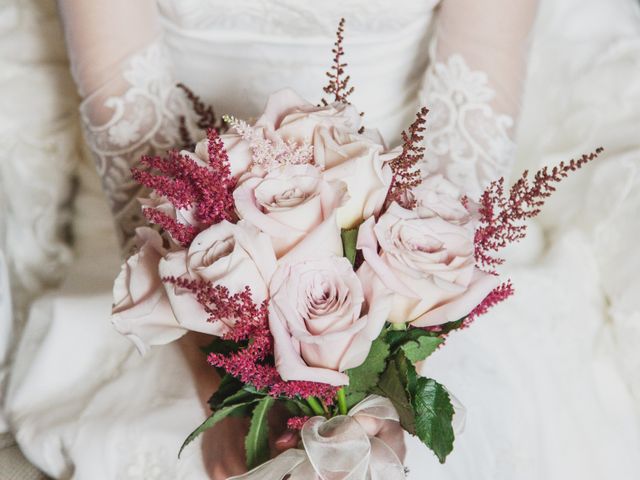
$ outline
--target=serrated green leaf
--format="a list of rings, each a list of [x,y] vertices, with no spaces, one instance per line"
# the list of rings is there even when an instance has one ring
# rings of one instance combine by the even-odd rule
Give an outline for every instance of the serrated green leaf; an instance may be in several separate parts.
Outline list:
[[[248,408],[256,402],[253,401],[223,407],[213,413],[186,438],[179,451],[178,456],[179,458],[184,448],[205,431],[212,427],[220,421],[227,417],[242,415],[248,413]]]
[[[377,385],[380,374],[384,371],[390,351],[389,347],[382,337],[378,337],[372,344],[368,355],[363,364],[355,368],[346,371],[349,377],[350,384],[345,388],[345,392],[348,396],[356,392],[367,392]]]
[[[433,353],[444,340],[438,337],[422,336],[414,340],[412,340],[402,345],[401,348],[405,356],[413,365],[423,360]]]
[[[231,397],[242,389],[243,385],[241,382],[231,375],[225,374],[222,378],[219,386],[215,393],[211,397],[208,402],[210,407],[214,411],[221,407],[227,399]],[[234,402],[238,404],[242,402]]]
[[[313,416],[313,411],[305,401],[302,401],[295,398],[290,399],[288,398],[280,398],[279,400],[284,406],[287,410],[292,416]]]
[[[398,351],[394,358],[397,370],[400,372],[400,382],[403,384],[408,395],[409,400],[411,400],[415,392],[415,387],[418,376],[414,366],[407,358],[402,351]]]
[[[402,371],[398,368],[398,362],[394,360],[388,362],[387,367],[380,377],[379,382],[373,392],[388,398],[392,403],[398,413],[402,427],[410,433],[415,435],[415,419],[411,402],[411,398],[407,389],[407,385],[411,380],[407,378],[408,370]]]
[[[207,345],[199,348],[205,354],[215,353],[224,354],[228,354],[237,351],[240,347],[242,345],[237,342],[231,340],[227,340],[220,338],[215,338],[212,342]]]
[[[444,335],[449,333],[462,327],[464,323],[464,319],[467,317],[462,317],[464,318],[454,321],[450,322],[440,325],[440,329],[437,333],[437,335]]]
[[[354,229],[342,230],[341,235],[344,255],[350,262],[353,266],[355,263],[357,251],[356,247],[358,232],[358,228],[352,228]]]
[[[417,379],[415,393],[412,400],[415,417],[415,432],[422,442],[434,452],[441,463],[444,463],[447,456],[453,449],[454,435],[452,424],[454,410],[448,393],[442,385],[432,379],[421,377]]]
[[[366,392],[348,392],[347,390],[346,394],[346,398],[347,408],[349,410],[358,403],[366,398],[367,394]]]
[[[269,459],[268,426],[268,412],[275,402],[274,397],[266,396],[258,402],[253,411],[249,430],[245,439],[246,462],[248,470],[250,470],[265,462]]]
[[[393,353],[405,343],[410,341],[414,341],[424,336],[430,337],[434,336],[430,332],[417,328],[410,328],[406,330],[394,330],[391,329],[386,332],[385,338],[390,347]]]

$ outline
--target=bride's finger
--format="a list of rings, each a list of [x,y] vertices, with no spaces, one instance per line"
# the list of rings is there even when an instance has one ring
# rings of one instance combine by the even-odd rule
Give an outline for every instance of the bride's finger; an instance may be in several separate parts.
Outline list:
[[[275,439],[275,446],[277,451],[282,452],[291,448],[295,448],[297,445],[299,440],[298,433],[294,431],[288,430]]]

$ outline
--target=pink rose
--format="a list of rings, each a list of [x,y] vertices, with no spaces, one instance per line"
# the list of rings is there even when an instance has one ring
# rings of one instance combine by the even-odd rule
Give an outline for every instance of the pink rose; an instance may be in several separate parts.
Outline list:
[[[143,211],[148,208],[160,211],[178,222],[179,224],[187,226],[200,227],[200,222],[196,219],[195,212],[195,205],[188,208],[176,208],[166,197],[158,195],[153,191],[147,198],[139,198],[138,200]]]
[[[259,303],[267,298],[267,284],[275,267],[275,257],[268,237],[244,222],[236,224],[223,221],[208,228],[197,235],[188,249],[170,252],[160,261],[159,270],[161,277],[172,277],[193,280],[203,280],[226,287],[231,294],[244,290],[245,286],[249,286],[255,303]],[[221,319],[215,322],[208,322],[208,315],[190,291],[167,282],[164,285],[173,311],[180,324],[187,329],[220,336],[226,332],[234,324],[234,319]]]
[[[240,134],[229,132],[219,136],[223,143],[229,159],[230,170],[233,177],[238,178],[249,169],[252,161],[250,146],[249,142],[243,139]],[[208,139],[206,138],[196,144],[195,149],[195,155],[204,162],[209,163],[208,144]]]
[[[450,189],[454,187],[440,176],[425,180],[425,185],[416,192],[417,207],[413,210],[407,210],[394,203],[376,222],[372,217],[360,227],[357,246],[362,250],[365,261],[359,273],[361,277],[382,283],[393,295],[393,306],[388,320],[395,323],[411,322],[415,327],[431,326],[457,320],[467,315],[498,283],[497,277],[481,271],[475,266],[473,237],[474,227],[471,217]]]
[[[151,345],[166,344],[182,336],[186,330],[181,328],[175,318],[164,290],[158,271],[158,264],[165,253],[160,235],[155,231],[146,227],[136,229],[137,244],[139,248],[138,252],[127,259],[114,283],[113,290],[114,301],[111,320],[116,330],[130,339],[142,354],[146,353]]]
[[[362,118],[358,110],[354,107],[340,102],[324,106],[316,106],[305,100],[291,89],[283,89],[272,94],[267,101],[263,115],[257,121],[254,127],[264,129],[267,136],[275,131],[284,140],[294,140],[299,143],[312,143],[317,130],[322,127],[342,132],[357,133],[362,124]]]
[[[310,165],[288,165],[273,170],[263,177],[250,177],[244,180],[234,192],[234,200],[239,217],[256,227],[270,237],[277,256],[282,256],[301,240],[306,234],[329,217],[336,208],[344,202],[346,186],[340,181],[328,182],[321,177],[319,169]]]
[[[327,181],[340,180],[346,183],[350,199],[338,210],[337,217],[340,228],[352,228],[381,209],[391,180],[391,171],[386,163],[400,152],[387,152],[383,141],[377,131],[359,132],[363,122],[359,112],[354,106],[337,103],[320,107],[308,103],[291,90],[286,89],[275,93],[269,99],[264,113],[254,126],[262,130],[266,139],[276,135],[286,141],[294,141],[301,145],[306,142],[313,146],[314,163],[323,169],[323,176]]]
[[[280,260],[270,283],[269,325],[273,336],[276,367],[284,380],[306,380],[338,385],[348,384],[348,376],[341,371],[359,366],[365,360],[372,342],[382,329],[391,304],[380,295],[376,304],[370,305],[365,302],[363,288],[350,263],[343,257],[339,230],[333,215]]]

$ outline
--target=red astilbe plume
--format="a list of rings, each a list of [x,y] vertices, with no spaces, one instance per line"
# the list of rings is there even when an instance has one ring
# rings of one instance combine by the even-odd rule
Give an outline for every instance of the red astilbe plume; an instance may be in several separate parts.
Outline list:
[[[332,52],[334,55],[332,67],[326,74],[329,79],[328,84],[323,89],[324,92],[334,96],[334,102],[339,102],[349,104],[348,98],[354,91],[354,87],[349,87],[350,75],[344,76],[347,63],[344,63],[342,59],[344,52],[343,44],[345,19],[341,18],[336,34],[336,39]],[[321,101],[323,106],[327,106],[329,102],[324,97]]]
[[[190,102],[193,112],[197,118],[196,126],[202,130],[214,129],[220,132],[220,123],[219,123],[212,106],[207,104],[196,94],[189,87],[182,83],[178,83],[176,87],[184,92],[186,99]],[[194,143],[187,126],[186,116],[179,116],[179,133],[183,148],[190,148]]]
[[[526,234],[526,225],[521,222],[539,214],[546,200],[556,189],[554,185],[567,177],[569,173],[577,170],[587,163],[597,158],[604,149],[598,148],[595,152],[583,155],[579,160],[572,159],[569,163],[562,162],[551,169],[544,167],[536,173],[532,181],[528,178],[528,170],[512,185],[507,196],[504,189],[504,177],[492,182],[485,190],[479,199],[479,225],[476,230],[474,238],[476,263],[480,266],[492,268],[503,263],[503,259],[492,255],[508,245],[523,238]]]
[[[273,338],[269,330],[267,301],[258,306],[253,302],[249,287],[231,296],[225,287],[215,286],[209,282],[184,280],[171,277],[162,280],[192,292],[209,316],[209,321],[214,322],[224,319],[234,319],[234,326],[222,337],[239,345],[238,350],[230,353],[210,353],[207,360],[213,366],[221,368],[244,384],[251,385],[258,390],[264,390],[274,397],[284,396],[290,398],[298,397],[305,398],[312,396],[320,398],[328,405],[333,404],[337,388],[327,384],[304,381],[283,381],[273,363]]]
[[[133,178],[139,183],[168,199],[176,209],[194,208],[194,216],[200,225],[199,229],[192,226],[181,224],[165,212],[151,208],[144,208],[143,213],[149,221],[162,227],[178,242],[187,247],[200,230],[223,220],[233,221],[235,217],[232,193],[236,183],[230,172],[229,161],[223,142],[215,130],[211,129],[207,131],[209,161],[207,166],[200,165],[191,157],[174,150],[168,152],[167,157],[153,156],[146,156],[141,159],[141,168],[132,168]]]
[[[409,129],[402,132],[403,145],[401,154],[389,162],[390,167],[392,171],[392,179],[385,202],[385,208],[394,201],[407,208],[413,208],[416,201],[412,199],[411,190],[416,187],[421,183],[421,178],[420,171],[416,169],[417,163],[423,159],[425,148],[422,143],[428,109],[424,106],[416,115],[414,122],[410,125]]]
[[[301,430],[305,423],[308,421],[309,417],[307,416],[299,416],[295,417],[292,417],[287,420],[287,427],[289,430],[293,430],[297,431]]]
[[[183,83],[179,83],[175,86],[182,90],[190,103],[195,114],[198,118],[197,125],[201,130],[218,129],[219,123],[212,106],[205,103],[202,99]]]
[[[482,302],[473,309],[463,321],[462,328],[466,328],[478,317],[488,312],[492,307],[505,300],[514,294],[513,286],[510,280],[508,280],[494,289],[484,298]]]

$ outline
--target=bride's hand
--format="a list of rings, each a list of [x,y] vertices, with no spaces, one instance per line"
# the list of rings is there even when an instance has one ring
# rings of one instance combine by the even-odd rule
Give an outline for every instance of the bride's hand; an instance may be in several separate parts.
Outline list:
[[[244,440],[250,421],[246,418],[227,418],[202,434],[202,451],[204,464],[211,479],[216,480],[224,480],[231,476],[246,473],[244,445]],[[179,341],[185,357],[191,368],[199,397],[206,414],[210,413],[207,401],[219,386],[219,378],[214,369],[207,364],[199,347],[210,343],[212,337],[200,334],[189,333]],[[298,435],[286,430],[285,412],[280,411],[276,408],[269,421],[271,434],[270,439],[272,457],[298,444]]]

